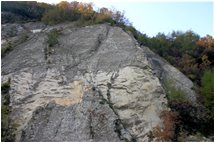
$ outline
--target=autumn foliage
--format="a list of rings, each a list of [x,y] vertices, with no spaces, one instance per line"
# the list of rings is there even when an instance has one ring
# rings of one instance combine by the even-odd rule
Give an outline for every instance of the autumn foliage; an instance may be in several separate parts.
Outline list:
[[[196,42],[197,45],[204,48],[210,48],[214,46],[214,38],[213,40],[212,36],[208,35],[207,36],[200,39]]]
[[[77,21],[82,24],[86,23],[86,25],[94,24],[98,24],[107,22],[111,24],[112,25],[124,26],[129,24],[129,23],[128,19],[125,18],[124,13],[125,12],[121,12],[114,9],[109,9],[104,7],[99,9],[95,11],[93,8],[93,3],[86,3],[74,1],[73,2],[61,1],[61,2],[54,6],[43,15],[42,20],[45,23],[51,25],[61,23],[67,21]]]

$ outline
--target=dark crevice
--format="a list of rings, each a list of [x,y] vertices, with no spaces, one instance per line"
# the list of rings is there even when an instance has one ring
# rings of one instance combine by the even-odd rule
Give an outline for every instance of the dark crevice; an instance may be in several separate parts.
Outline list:
[[[90,113],[89,116],[89,125],[90,135],[90,139],[94,139],[95,132],[94,132],[92,124],[92,113]]]

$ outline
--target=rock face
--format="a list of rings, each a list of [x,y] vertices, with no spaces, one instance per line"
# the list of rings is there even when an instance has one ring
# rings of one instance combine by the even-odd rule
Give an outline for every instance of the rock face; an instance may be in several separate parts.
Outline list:
[[[2,79],[3,81],[10,77],[11,79],[11,88],[10,92],[12,109],[11,118],[15,124],[19,124],[17,132],[17,141],[24,142],[44,142],[51,141],[56,142],[60,141],[75,142],[79,141],[84,142],[88,141],[95,142],[140,141],[138,142],[152,141],[151,131],[158,125],[162,124],[159,114],[164,110],[168,110],[165,92],[158,78],[154,73],[155,66],[151,65],[148,55],[148,49],[140,48],[134,39],[128,34],[118,27],[112,27],[106,24],[100,25],[89,26],[78,28],[68,24],[67,26],[62,26],[50,27],[39,33],[35,33],[33,38],[21,44],[2,59]],[[46,38],[46,31],[55,28],[60,28],[62,32],[59,38],[59,44],[51,48],[51,53],[48,58],[45,58]]]

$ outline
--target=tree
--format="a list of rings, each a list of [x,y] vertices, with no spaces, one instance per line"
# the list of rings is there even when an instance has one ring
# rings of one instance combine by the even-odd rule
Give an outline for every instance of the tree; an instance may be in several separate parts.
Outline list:
[[[125,11],[120,12],[122,11],[118,11],[114,9],[111,11],[113,12],[112,17],[113,20],[115,21],[116,25],[125,28],[123,27],[131,25],[129,21],[125,16]]]

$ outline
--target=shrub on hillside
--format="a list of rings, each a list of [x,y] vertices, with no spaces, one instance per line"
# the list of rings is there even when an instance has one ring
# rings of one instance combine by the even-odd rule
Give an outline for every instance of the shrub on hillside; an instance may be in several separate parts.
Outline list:
[[[206,70],[202,78],[201,83],[202,87],[201,88],[201,93],[204,98],[205,104],[205,106],[209,109],[211,113],[211,116],[214,120],[214,71],[213,69],[211,70]]]
[[[51,30],[51,31],[47,33],[47,39],[48,37],[47,42],[49,47],[51,47],[57,44],[58,44],[58,39],[60,32],[59,30],[55,29]]]

